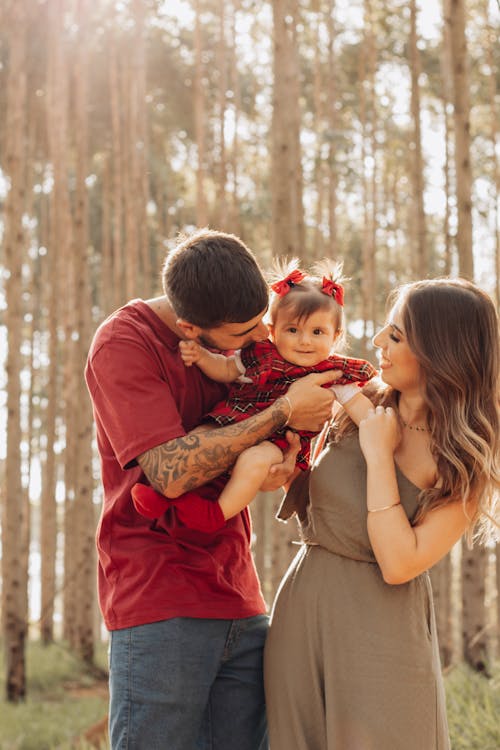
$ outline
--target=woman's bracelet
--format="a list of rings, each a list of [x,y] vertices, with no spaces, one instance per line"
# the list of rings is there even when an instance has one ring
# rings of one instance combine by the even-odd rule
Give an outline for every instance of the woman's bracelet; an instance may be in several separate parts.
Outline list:
[[[292,414],[292,405],[290,400],[288,396],[287,395],[283,395],[279,398],[286,400],[287,403],[289,408],[289,412],[287,418],[282,427],[287,427],[290,421]]]
[[[368,507],[368,513],[375,513],[384,511],[402,504],[401,503],[400,501],[395,502],[395,503],[378,508],[370,509]]]

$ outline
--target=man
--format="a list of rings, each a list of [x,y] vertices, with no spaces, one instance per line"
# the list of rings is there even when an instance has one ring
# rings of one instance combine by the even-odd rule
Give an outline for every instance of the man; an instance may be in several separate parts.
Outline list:
[[[331,380],[331,372],[308,376],[293,384],[287,393],[266,410],[244,422],[208,432],[195,429],[203,417],[224,395],[226,387],[208,380],[197,367],[185,368],[177,348],[180,339],[194,339],[219,350],[237,349],[268,336],[262,319],[268,304],[268,288],[251,252],[234,236],[203,229],[180,243],[168,256],[163,271],[164,296],[147,301],[135,300],[111,315],[97,330],[88,358],[86,377],[94,408],[104,490],[103,510],[97,533],[100,605],[110,636],[110,735],[112,748],[187,750],[258,750],[267,746],[262,676],[262,650],[267,628],[266,612],[250,550],[250,520],[246,509],[201,544],[188,535],[170,533],[136,513],[130,496],[133,484],[145,480],[170,499],[201,485],[230,468],[241,451],[263,440],[285,423],[297,429],[317,430],[331,413],[333,394],[320,386]],[[290,435],[291,446],[281,465],[274,466],[263,489],[276,489],[292,474],[299,441]]]

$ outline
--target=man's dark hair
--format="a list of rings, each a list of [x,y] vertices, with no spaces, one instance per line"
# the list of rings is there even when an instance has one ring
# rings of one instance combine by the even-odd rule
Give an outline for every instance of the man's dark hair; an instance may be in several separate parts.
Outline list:
[[[268,303],[268,287],[252,253],[236,236],[207,229],[203,229],[185,238],[167,255],[162,274],[163,288],[178,317],[202,328],[213,328],[226,323],[241,323],[251,320],[264,310]]]

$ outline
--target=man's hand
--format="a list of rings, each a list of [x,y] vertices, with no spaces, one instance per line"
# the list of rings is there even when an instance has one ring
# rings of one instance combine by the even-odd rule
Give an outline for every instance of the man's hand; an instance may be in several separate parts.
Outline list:
[[[275,491],[289,482],[295,471],[296,460],[300,447],[300,437],[295,433],[287,430],[286,435],[289,446],[288,450],[283,455],[283,461],[272,465],[267,477],[261,486],[259,491],[268,492]]]
[[[334,400],[334,395],[330,389],[322,388],[323,384],[331,383],[341,376],[341,371],[328,371],[321,373],[313,373],[299,379],[291,385],[287,393],[291,406],[291,415],[287,423],[297,430],[305,430],[319,432],[326,420],[331,419]]]

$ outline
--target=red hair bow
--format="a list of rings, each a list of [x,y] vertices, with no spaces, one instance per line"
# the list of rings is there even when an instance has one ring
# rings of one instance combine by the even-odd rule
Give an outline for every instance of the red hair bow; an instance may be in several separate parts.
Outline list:
[[[336,302],[342,307],[344,306],[344,290],[342,285],[336,283],[326,277],[323,277],[322,286],[321,290],[323,293],[333,297]]]
[[[296,269],[286,276],[284,279],[271,284],[271,288],[280,298],[286,295],[294,285],[298,284],[307,276],[303,272],[298,269]]]

